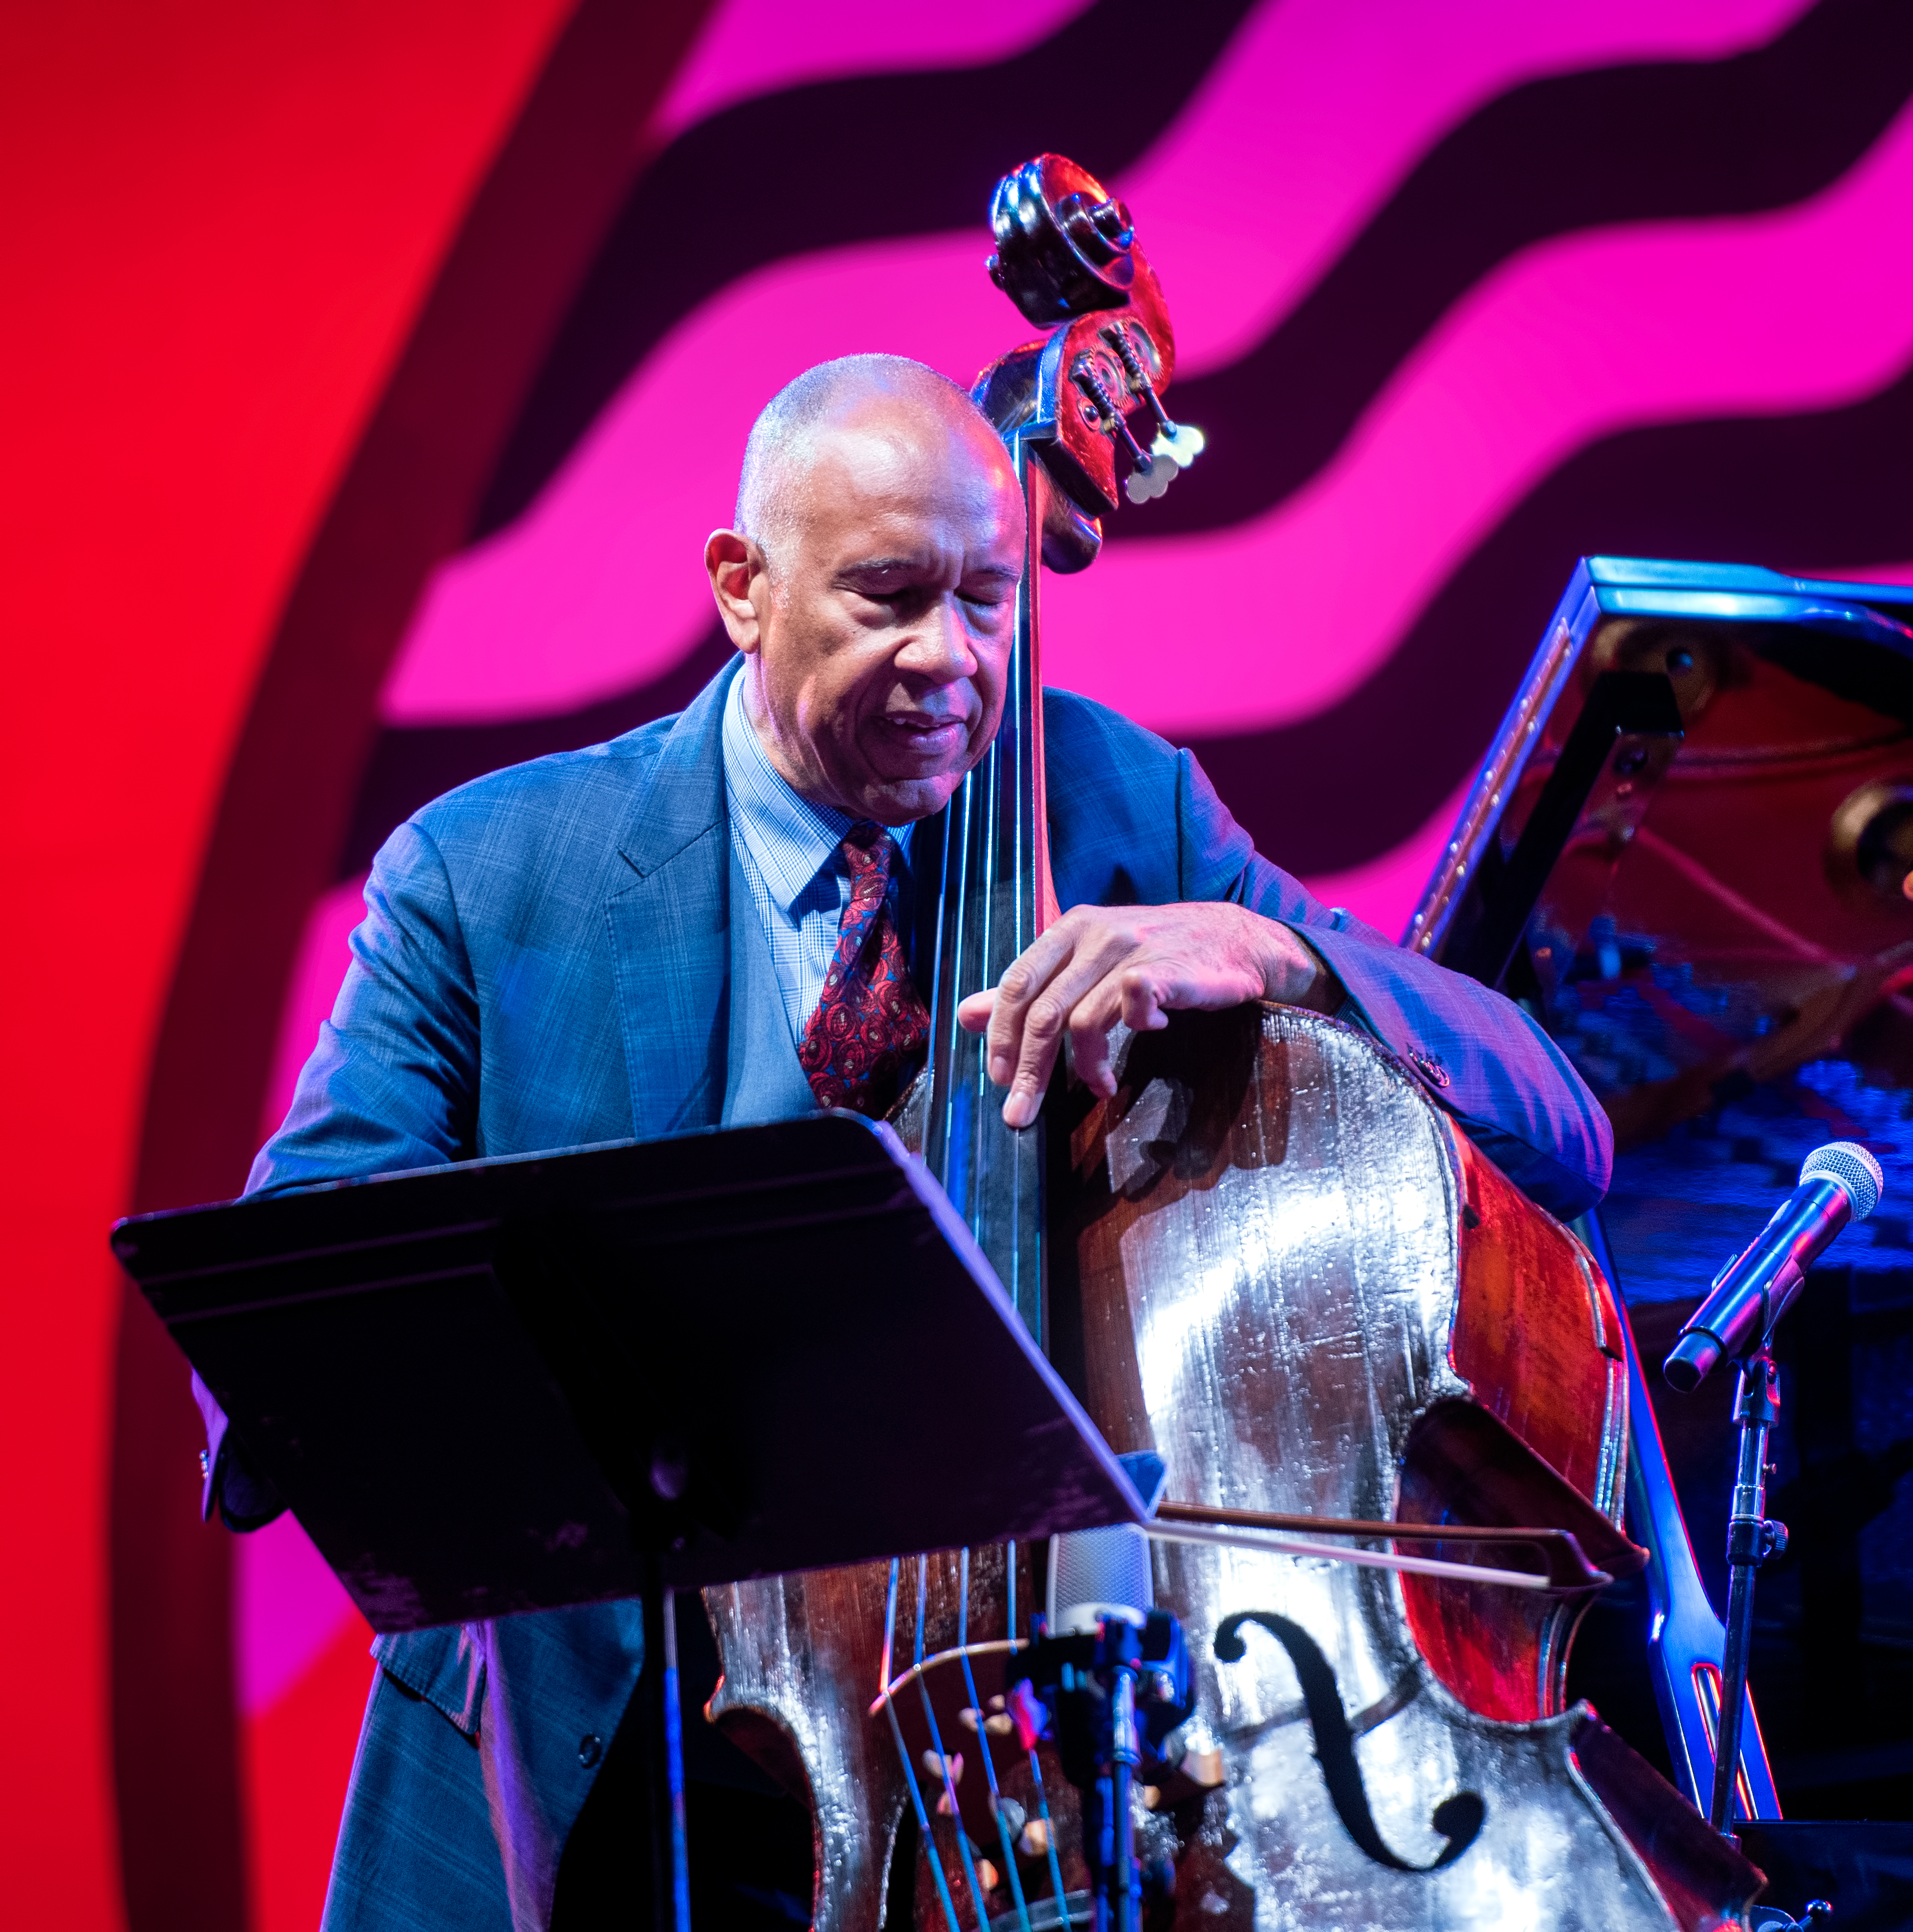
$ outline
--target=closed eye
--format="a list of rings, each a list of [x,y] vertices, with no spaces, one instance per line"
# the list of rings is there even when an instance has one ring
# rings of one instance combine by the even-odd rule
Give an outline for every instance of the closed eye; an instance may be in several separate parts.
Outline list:
[[[993,577],[965,586],[958,593],[963,602],[984,608],[1000,608],[1013,602],[1017,588],[1017,579],[1008,577]]]

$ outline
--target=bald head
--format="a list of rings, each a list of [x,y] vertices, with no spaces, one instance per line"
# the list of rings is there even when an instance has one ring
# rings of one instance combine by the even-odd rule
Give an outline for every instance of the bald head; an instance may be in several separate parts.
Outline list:
[[[990,743],[1001,716],[1026,538],[1023,493],[1003,443],[962,389],[932,370],[902,358],[864,355],[824,364],[796,380],[766,408],[749,439],[734,527],[711,534],[705,560],[719,615],[746,662],[741,673],[744,711],[773,766],[803,796],[858,818],[895,826],[938,810]]]
[[[921,456],[926,445],[955,442],[975,457],[981,470],[1005,476],[1012,473],[1008,454],[989,422],[960,385],[925,364],[894,355],[865,352],[817,364],[793,380],[767,404],[754,424],[746,446],[735,509],[734,528],[759,545],[776,575],[818,494],[820,462],[857,459],[845,441],[878,446],[863,453],[880,461],[884,453]]]

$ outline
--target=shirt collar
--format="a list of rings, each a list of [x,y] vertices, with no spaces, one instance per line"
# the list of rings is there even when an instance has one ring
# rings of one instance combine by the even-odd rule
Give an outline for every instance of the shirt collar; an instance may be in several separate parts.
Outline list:
[[[772,764],[744,710],[743,688],[749,670],[747,664],[733,680],[724,712],[722,736],[725,772],[734,819],[772,898],[788,916],[819,871],[837,861],[842,839],[854,820],[833,808],[814,804],[800,796]],[[888,828],[907,862],[911,825]]]

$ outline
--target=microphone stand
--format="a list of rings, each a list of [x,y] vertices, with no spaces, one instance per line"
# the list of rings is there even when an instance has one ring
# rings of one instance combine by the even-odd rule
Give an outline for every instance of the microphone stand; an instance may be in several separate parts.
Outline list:
[[[1193,1708],[1190,1667],[1181,1625],[1170,1612],[1152,1609],[1140,1630],[1119,1616],[1104,1616],[1093,1629],[1050,1634],[1044,1619],[1035,1619],[1035,1640],[1016,1662],[1028,1699],[1017,1707],[1026,1747],[1032,1748],[1041,1734],[1056,1739],[1065,1774],[1082,1793],[1083,1847],[1091,1882],[1092,1932],[1140,1932],[1143,1904],[1134,1842],[1133,1795],[1139,1774],[1155,1763],[1162,1740]],[[1043,1724],[1038,1728],[1032,1706],[1040,1706]]]
[[[1769,1438],[1780,1412],[1777,1375],[1771,1351],[1773,1328],[1769,1324],[1758,1347],[1740,1365],[1734,1417],[1739,1434],[1737,1470],[1731,1501],[1727,1547],[1730,1588],[1709,1822],[1714,1830],[1732,1839],[1732,1814],[1740,1766],[1740,1742],[1752,1633],[1755,1579],[1765,1560],[1784,1551],[1787,1540],[1786,1526],[1764,1516]]]

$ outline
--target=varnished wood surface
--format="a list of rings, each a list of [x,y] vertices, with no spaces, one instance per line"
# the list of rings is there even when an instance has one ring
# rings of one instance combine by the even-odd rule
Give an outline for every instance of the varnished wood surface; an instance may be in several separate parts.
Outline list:
[[[1482,1516],[1456,1504],[1569,1498],[1587,1520],[1617,1502],[1611,1298],[1571,1236],[1524,1200],[1371,1040],[1333,1022],[1284,1009],[1179,1016],[1164,1033],[1128,1040],[1113,1100],[1052,1096],[1065,1153],[1052,1180],[1052,1322],[1059,1360],[1112,1444],[1163,1455],[1171,1495],[1208,1508],[1362,1520],[1545,1523],[1548,1516]],[[1146,1822],[1143,1856],[1174,1862],[1177,1920],[1209,1932],[1373,1924],[1412,1932],[1471,1923],[1482,1898],[1520,1899],[1537,1932],[1698,1932],[1734,1904],[1746,1867],[1691,1860],[1651,1873],[1635,1841],[1674,1794],[1630,1771],[1626,1831],[1575,1766],[1582,1714],[1550,1715],[1571,1620],[1529,1593],[1454,1586],[1240,1550],[1158,1546],[1156,1598],[1183,1619],[1197,1676],[1191,1748],[1218,1753],[1226,1783]],[[885,1866],[907,1793],[887,1726],[865,1715],[878,1677],[886,1571],[881,1568],[753,1584],[707,1594],[728,1672],[713,1709],[805,1762],[817,1822],[818,1925],[826,1932],[878,1932]],[[1360,1852],[1326,1796],[1293,1670],[1281,1647],[1254,1634],[1239,1661],[1218,1660],[1214,1640],[1224,1619],[1255,1610],[1303,1628],[1332,1667],[1380,1832],[1405,1862],[1428,1865],[1443,1844],[1431,1820],[1445,1799],[1471,1791],[1487,1808],[1481,1837],[1446,1870],[1395,1871]],[[1004,1634],[1002,1566],[978,1552],[969,1618],[972,1638]],[[931,1562],[926,1648],[956,1640],[956,1558]],[[966,1932],[979,1920],[947,1815],[932,1820],[931,1838]],[[912,1875],[915,1923],[940,1928],[944,1912],[927,1858]],[[908,1664],[915,1613],[914,1563],[902,1565],[896,1669]],[[1000,1862],[969,1766],[960,1809],[984,1854]],[[1059,1822],[1080,1883],[1072,1802]],[[1019,1861],[1032,1898],[1047,1894],[1041,1870]],[[992,1916],[1011,1906],[1002,1885],[986,1901]],[[947,1732],[953,1684],[936,1696]]]
[[[1440,1426],[1443,1415],[1482,1415],[1504,1468],[1459,1500],[1572,1498],[1581,1521],[1618,1502],[1611,1302],[1572,1236],[1519,1196],[1371,1040],[1335,1022],[1289,1010],[1249,1007],[1220,1015],[1177,1015],[1164,1033],[1129,1040],[1115,1099],[1080,1108],[1069,1144],[1074,1212],[1071,1274],[1052,1274],[1053,1322],[1094,1419],[1119,1450],[1154,1449],[1169,1465],[1168,1494],[1195,1506],[1365,1520],[1548,1523],[1547,1514],[1484,1516],[1455,1507],[1440,1484],[1482,1454],[1483,1429]],[[1571,1769],[1576,1714],[1548,1718],[1572,1616],[1530,1593],[1447,1586],[1466,1612],[1411,1616],[1406,1578],[1234,1550],[1158,1546],[1156,1595],[1182,1618],[1198,1674],[1195,1741],[1221,1748],[1229,1781],[1180,1827],[1178,1904],[1206,1928],[1370,1924],[1409,1929],[1470,1922],[1484,1897],[1519,1899],[1538,1928],[1683,1925],[1611,1816]],[[1471,1790],[1487,1807],[1482,1836],[1447,1872],[1397,1874],[1368,1859],[1326,1803],[1293,1669],[1273,1642],[1223,1664],[1213,1646],[1223,1620],[1254,1609],[1302,1627],[1332,1664],[1382,1835],[1406,1862],[1427,1862],[1440,1846],[1430,1821],[1444,1799]],[[1410,1451],[1428,1444],[1418,1495]],[[1743,1877],[1706,1876],[1717,1895]]]
[[[1613,1522],[1620,1517],[1626,1424],[1625,1366],[1611,1293],[1581,1243],[1515,1188],[1459,1132],[1450,1128],[1463,1187],[1458,1297],[1449,1347],[1449,1362],[1474,1401],[1506,1425],[1520,1444]],[[1474,1710],[1515,1723],[1554,1714],[1563,1708],[1566,1669],[1572,1635],[1587,1604],[1516,1600],[1512,1593],[1423,1577],[1404,1579],[1404,1599],[1416,1643],[1445,1684]],[[1446,1476],[1437,1444],[1438,1418],[1432,1430],[1409,1444],[1397,1510],[1405,1521],[1482,1521],[1482,1504]],[[1461,1562],[1488,1561],[1487,1545],[1458,1540],[1437,1546],[1436,1553]],[[1515,1488],[1507,1508],[1528,1521],[1535,1508]]]

